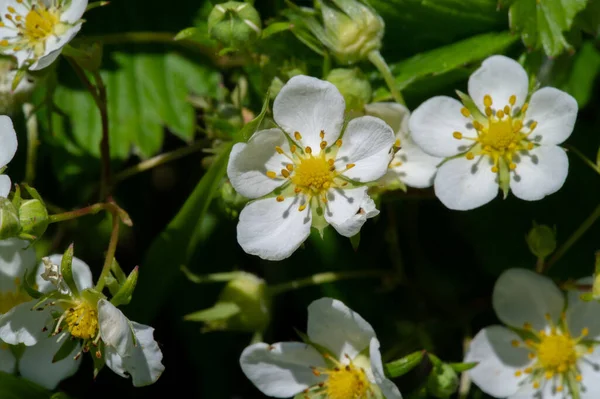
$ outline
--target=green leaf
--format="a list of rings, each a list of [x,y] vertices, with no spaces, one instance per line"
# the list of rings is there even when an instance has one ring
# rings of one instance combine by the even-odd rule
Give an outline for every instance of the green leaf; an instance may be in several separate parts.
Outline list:
[[[469,370],[475,367],[479,363],[475,362],[470,362],[472,363],[449,363],[448,365],[456,372],[464,372]]]
[[[400,90],[402,90],[419,80],[429,76],[442,74],[463,67],[467,64],[483,59],[493,54],[501,53],[513,43],[515,42],[516,37],[508,32],[501,33],[490,33],[477,36],[440,48],[424,53],[419,54],[410,58],[390,66],[398,84]]]
[[[66,338],[61,346],[52,359],[52,363],[58,362],[66,358],[71,355],[71,354],[79,344],[79,340],[75,339]]]
[[[4,372],[0,372],[0,398],[5,399],[47,399],[50,397],[51,393],[43,388],[31,382]]]
[[[288,22],[277,22],[269,25],[263,30],[262,34],[262,38],[264,39],[281,32],[287,31],[292,29],[293,25]]]
[[[384,369],[387,376],[391,378],[395,378],[403,375],[407,373],[415,367],[420,364],[422,360],[424,355],[424,351],[417,351],[402,358],[384,365]]]
[[[240,307],[234,303],[230,302],[220,302],[215,304],[212,308],[206,309],[189,314],[184,317],[184,319],[189,321],[204,322],[227,319],[239,313],[240,311]]]
[[[595,88],[594,83],[600,72],[600,53],[592,41],[586,41],[576,55],[575,59],[568,78],[567,82],[563,85],[562,89],[566,91],[576,99],[580,108],[584,107],[590,101],[593,92]]]
[[[525,45],[530,48],[542,48],[548,56],[554,57],[560,54],[566,49],[573,49],[567,41],[563,33],[570,30],[576,15],[586,7],[588,0],[518,0],[511,5],[509,10],[511,30],[519,32]]]
[[[181,276],[180,266],[186,264],[190,256],[190,249],[194,249],[200,237],[195,234],[205,217],[214,196],[225,174],[230,151],[233,146],[233,142],[224,145],[219,154],[178,213],[154,242],[146,254],[135,295],[132,301],[131,305],[136,316],[134,319],[141,322],[150,322],[158,311],[165,298],[174,287],[175,280]]]
[[[126,159],[134,147],[134,152],[143,157],[153,156],[162,148],[165,127],[185,141],[192,142],[196,129],[196,111],[187,99],[190,94],[201,96],[216,96],[220,82],[219,73],[175,53],[162,54],[128,53],[113,52],[105,63],[111,69],[102,71],[102,77],[107,88],[111,153],[112,159]],[[73,159],[87,157],[100,158],[101,123],[100,115],[90,93],[84,90],[78,80],[67,84],[59,84],[53,97],[61,115],[54,113],[52,135],[45,138],[56,146],[64,149],[68,153],[54,163],[63,176],[79,172],[73,165]],[[40,121],[45,123],[48,117],[41,117]]]

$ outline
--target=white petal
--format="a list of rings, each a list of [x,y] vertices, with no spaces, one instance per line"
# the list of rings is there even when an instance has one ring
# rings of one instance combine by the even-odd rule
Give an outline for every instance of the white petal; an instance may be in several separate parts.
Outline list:
[[[16,359],[13,354],[10,348],[4,343],[0,341],[0,372],[3,372],[7,373],[12,374],[16,371]]]
[[[582,361],[578,362],[578,366],[580,370],[582,378],[581,387],[581,399],[596,399],[600,397],[600,346],[595,345],[593,353],[585,355]]]
[[[502,109],[505,105],[510,105],[509,100],[512,95],[516,95],[516,100],[515,107],[521,107],[524,103],[527,97],[529,85],[529,81],[527,73],[519,63],[510,58],[500,55],[496,55],[488,58],[482,63],[481,67],[472,74],[469,79],[468,86],[469,94],[482,113],[485,113],[484,96],[489,95],[493,101],[491,109]]]
[[[231,152],[227,169],[227,173],[233,187],[240,194],[248,198],[254,199],[268,194],[287,181],[282,178],[271,179],[266,175],[266,171],[272,171],[279,175],[281,170],[292,161],[275,151],[275,147],[279,146],[287,153],[289,153],[289,145],[285,134],[279,129],[269,129],[256,132],[247,143],[236,143]]]
[[[472,380],[481,390],[490,395],[499,398],[503,398],[515,394],[519,389],[519,383],[527,377],[524,372],[519,378],[514,375],[517,370],[523,371],[531,362],[528,357],[528,351],[523,347],[514,347],[511,342],[515,340],[521,342],[519,336],[503,326],[491,326],[480,331],[473,339],[465,356],[465,362],[478,362],[479,364],[468,372]]]
[[[367,187],[361,187],[345,190],[340,188],[328,190],[327,195],[328,201],[326,205],[326,209],[324,214],[326,221],[332,225],[341,234],[347,236],[344,229],[340,227],[345,223],[348,222],[358,214],[362,205],[364,205],[368,197],[367,192]]]
[[[119,309],[106,300],[103,299],[98,302],[98,320],[101,339],[108,347],[113,347],[120,356],[130,356],[134,349],[134,345],[133,334],[129,320],[125,316]]]
[[[537,331],[543,330],[547,325],[546,315],[556,322],[558,321],[564,306],[564,298],[561,292],[551,279],[528,270],[515,268],[506,271],[499,277],[495,285],[492,300],[494,309],[499,319],[507,325],[522,329],[525,323],[529,323]]]
[[[16,133],[12,122],[11,118],[5,115],[0,115],[0,168],[4,167],[11,161],[15,154],[18,146]]]
[[[81,345],[78,344],[68,356],[56,363],[52,363],[53,358],[60,348],[67,337],[62,338],[64,339],[58,342],[59,336],[41,338],[36,345],[27,348],[20,359],[19,364],[19,369],[21,376],[50,390],[54,390],[61,381],[75,374],[77,371],[81,362],[81,356],[78,360],[74,360],[75,355],[80,351]]]
[[[353,164],[355,166],[342,174],[351,179],[361,182],[368,182],[377,180],[385,174],[390,160],[390,152],[395,140],[394,133],[390,127],[384,122],[381,119],[369,116],[363,116],[350,121],[344,133],[342,141],[342,145],[336,156],[335,166],[338,170],[345,169],[347,164]]]
[[[409,130],[409,125],[410,111],[403,105],[392,102],[382,102],[378,103],[368,104],[364,106],[366,114],[380,118],[390,126],[395,133],[402,132],[407,133]]]
[[[12,183],[10,177],[6,175],[2,174],[0,174],[0,197],[2,197],[6,198],[9,194],[11,190],[12,186]]]
[[[372,338],[370,342],[370,347],[369,354],[371,362],[371,369],[376,382],[386,399],[402,399],[402,396],[398,388],[391,380],[387,379],[384,372],[380,349],[380,344],[377,338]]]
[[[44,69],[53,63],[58,57],[62,51],[62,48],[72,40],[77,34],[81,28],[81,24],[78,24],[68,29],[64,34],[57,37],[55,36],[51,36],[47,39],[45,44],[46,46],[44,55],[41,57],[28,68],[33,71]]]
[[[330,210],[325,212],[325,218],[336,230],[340,235],[347,237],[351,237],[359,233],[360,230],[367,220],[376,216],[380,213],[376,208],[375,202],[365,193],[356,212],[343,222],[340,223],[334,222],[329,218]],[[349,191],[361,190],[359,188],[354,190],[345,190],[343,199],[346,200]],[[331,212],[337,212],[339,209],[331,209]],[[341,197],[340,193],[334,193],[339,197]]]
[[[540,143],[545,145],[554,144],[560,144],[566,140],[571,134],[575,125],[578,111],[578,105],[576,100],[569,94],[560,90],[550,87],[544,87],[533,94],[529,102],[529,107],[526,113],[526,122],[535,121],[539,123],[532,134],[533,138],[539,139]]]
[[[440,166],[434,181],[435,194],[445,206],[451,209],[464,211],[473,209],[481,206],[493,200],[497,195],[499,188],[497,181],[497,175],[491,171],[492,165],[487,157],[482,157],[478,159],[468,160],[465,156],[460,158],[452,159]]]
[[[473,127],[472,121],[461,114],[462,103],[450,97],[444,96],[437,96],[426,101],[414,110],[410,118],[409,125],[412,138],[419,147],[429,154],[434,156],[445,157],[453,156],[467,150],[474,142],[464,139],[454,139],[453,132],[461,132],[466,137],[476,137],[476,132]]]
[[[310,340],[315,343],[326,348],[338,359],[342,359],[347,354],[352,360],[359,353],[369,347],[371,339],[376,336],[372,326],[359,315],[340,301],[332,298],[322,298],[311,303],[308,308],[308,320],[307,333]]]
[[[61,17],[61,21],[67,22],[73,24],[80,20],[86,10],[88,4],[88,0],[72,0],[67,9],[62,12]]]
[[[36,300],[24,303],[14,307],[6,313],[0,316],[0,340],[12,345],[21,343],[27,346],[35,345],[44,334],[43,330],[47,325],[51,318],[50,314],[45,311],[31,310],[37,301]]]
[[[318,149],[321,141],[320,132],[325,131],[324,140],[331,144],[339,137],[344,122],[345,102],[343,97],[333,84],[311,77],[301,75],[291,78],[283,87],[274,101],[273,112],[275,122],[297,142],[302,148],[309,146],[314,149]],[[299,132],[303,138],[299,141],[294,138],[294,132]]]
[[[443,158],[432,156],[424,152],[421,148],[416,145],[410,136],[401,134],[400,138],[401,142],[401,148],[395,155],[392,165],[399,162],[402,164],[398,166],[392,166],[388,173],[396,176],[400,181],[404,182],[407,186],[417,188],[426,188],[433,185],[435,175],[437,172],[437,167],[443,160]]]
[[[299,211],[300,201],[299,197],[287,198],[282,202],[277,202],[275,198],[257,200],[248,204],[240,214],[237,230],[237,236],[238,242],[245,252],[269,260],[281,260],[290,256],[306,239],[310,233],[312,218],[310,207],[306,207],[303,211]]]
[[[16,292],[17,288],[17,279],[22,282],[26,271],[32,272],[36,262],[35,250],[31,247],[29,242],[15,238],[0,240],[0,293],[7,292]]]
[[[284,342],[271,345],[264,343],[257,343],[246,348],[242,353],[240,359],[241,368],[248,379],[263,393],[268,396],[282,398],[291,397],[310,387],[323,381],[324,377],[315,377],[310,367],[326,367],[324,359],[312,346],[297,342]]]
[[[119,356],[113,348],[107,348],[106,352],[106,365],[117,374],[123,377],[131,376],[134,387],[141,387],[153,384],[160,378],[165,369],[162,363],[163,354],[153,336],[154,329],[152,327],[132,322],[137,344],[130,356],[124,357]]]
[[[597,301],[583,301],[580,297],[582,292],[576,291],[568,291],[568,306],[566,312],[566,319],[572,336],[578,337],[584,328],[588,328],[589,332],[587,339],[594,340],[600,340],[600,303]],[[577,284],[593,285],[593,277],[589,277],[583,279],[577,280]]]
[[[542,145],[532,150],[525,154],[520,155],[516,170],[511,174],[510,187],[514,195],[521,199],[530,201],[539,200],[546,196],[554,193],[562,187],[568,175],[569,163],[568,158],[565,152],[562,148],[553,145],[547,146]]]
[[[73,257],[72,264],[73,277],[77,288],[80,292],[93,287],[93,279],[91,271],[88,265],[77,257]],[[40,292],[47,293],[57,289],[51,282],[44,280],[41,276],[44,270],[44,265],[42,261],[38,266],[38,270],[36,276],[36,283]],[[61,264],[63,255],[57,254],[53,254],[48,257],[52,263],[60,266]]]

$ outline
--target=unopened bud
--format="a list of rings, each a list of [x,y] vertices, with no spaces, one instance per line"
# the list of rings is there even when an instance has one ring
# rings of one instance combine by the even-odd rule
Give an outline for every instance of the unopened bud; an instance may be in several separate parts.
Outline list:
[[[528,234],[526,240],[530,250],[537,258],[545,258],[554,252],[557,244],[556,239],[556,233],[554,229],[544,225],[535,225]]]
[[[427,385],[427,392],[434,397],[442,399],[448,398],[455,393],[459,385],[459,379],[457,374],[450,365],[443,363],[434,367],[428,378]]]
[[[18,236],[21,231],[21,225],[19,219],[18,211],[11,201],[4,197],[0,197],[0,240],[2,240]]]
[[[23,233],[37,237],[42,236],[46,230],[49,224],[48,212],[44,204],[37,199],[22,200],[18,213]]]
[[[357,0],[338,0],[334,5],[329,1],[324,1],[321,6],[327,39],[327,45],[341,64],[351,64],[366,59],[371,52],[381,48],[385,25],[383,20],[372,8]]]
[[[208,27],[209,35],[214,39],[220,42],[228,48],[239,49],[253,42],[261,36],[261,19],[259,14],[253,6],[244,2],[230,1],[215,5],[208,18]]]
[[[360,110],[370,101],[372,94],[372,89],[369,82],[358,68],[352,69],[333,69],[326,78],[326,80],[334,84],[342,94],[345,100],[347,110]]]

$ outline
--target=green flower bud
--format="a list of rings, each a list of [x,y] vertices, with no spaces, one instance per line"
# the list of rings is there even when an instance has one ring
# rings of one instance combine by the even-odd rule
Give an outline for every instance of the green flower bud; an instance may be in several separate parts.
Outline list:
[[[21,232],[36,237],[42,236],[46,230],[49,224],[49,217],[48,212],[43,202],[37,199],[31,199],[27,200],[23,200],[20,205],[18,214],[22,229]]]
[[[185,320],[204,322],[204,331],[225,330],[247,332],[264,331],[270,322],[271,305],[265,281],[252,274],[240,272],[238,276],[229,281],[221,293],[215,306],[186,316]]]
[[[531,252],[538,258],[545,258],[554,252],[557,244],[556,239],[556,233],[554,229],[544,225],[535,225],[530,231],[526,238],[527,243]]]
[[[221,199],[220,203],[224,211],[233,219],[237,219],[239,212],[248,201],[248,199],[244,197],[237,193],[229,181],[224,181],[221,187],[220,193],[221,195]]]
[[[228,48],[239,49],[253,42],[261,36],[261,19],[259,13],[248,3],[233,1],[215,5],[208,18],[208,27],[209,35],[214,39],[220,42]]]
[[[2,240],[18,236],[21,230],[21,226],[17,209],[7,198],[0,197],[0,240]]]
[[[372,94],[372,89],[369,82],[358,68],[352,69],[333,69],[326,78],[326,80],[334,84],[342,94],[345,100],[347,110],[360,110],[370,101]]]
[[[428,377],[427,386],[427,390],[429,394],[437,398],[443,399],[448,398],[455,393],[459,385],[459,379],[457,374],[450,365],[444,363],[436,365]]]
[[[370,52],[381,49],[385,25],[383,20],[372,8],[357,0],[331,0],[322,2],[321,8],[327,40],[326,44],[340,63],[351,64],[366,59]]]

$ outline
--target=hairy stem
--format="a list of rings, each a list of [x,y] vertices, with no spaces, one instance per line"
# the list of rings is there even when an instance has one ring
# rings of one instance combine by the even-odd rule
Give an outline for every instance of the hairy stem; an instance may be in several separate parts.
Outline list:
[[[406,105],[404,99],[402,95],[398,89],[397,84],[394,77],[385,60],[382,56],[380,52],[375,50],[369,53],[368,57],[371,62],[379,71],[382,75],[395,101],[400,104]]]
[[[316,274],[309,277],[275,285],[269,286],[269,293],[274,296],[290,291],[309,286],[314,286],[338,281],[346,279],[357,279],[367,277],[384,277],[390,274],[388,271],[382,270],[364,270],[360,271],[334,272],[328,272]]]

